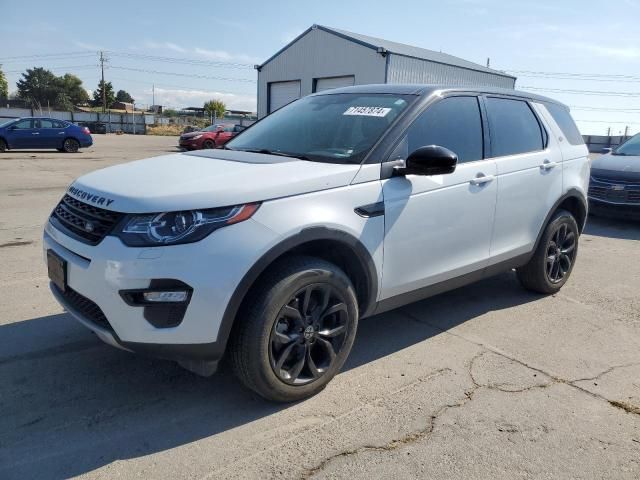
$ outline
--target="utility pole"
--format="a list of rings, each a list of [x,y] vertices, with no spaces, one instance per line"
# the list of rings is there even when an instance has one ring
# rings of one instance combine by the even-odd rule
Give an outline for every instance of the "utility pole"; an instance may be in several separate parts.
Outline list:
[[[154,110],[155,108],[155,86],[156,85],[152,84],[152,103]]]
[[[103,106],[102,113],[106,113],[106,91],[105,87],[104,70],[104,66],[105,58],[103,54],[103,51],[100,51],[100,58],[101,72],[102,84],[101,82],[102,90],[102,100]]]
[[[489,57],[487,58],[486,67],[489,68],[490,68],[490,59]]]

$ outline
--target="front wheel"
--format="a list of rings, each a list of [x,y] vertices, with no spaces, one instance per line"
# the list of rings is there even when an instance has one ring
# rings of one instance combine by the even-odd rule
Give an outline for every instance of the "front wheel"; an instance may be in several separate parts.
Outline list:
[[[80,146],[78,141],[72,138],[69,138],[64,141],[63,148],[64,152],[69,153],[75,153],[79,150]]]
[[[0,153],[5,152],[7,150],[7,146],[6,142],[2,139],[0,139]]]
[[[230,347],[230,359],[235,373],[246,386],[268,400],[283,402],[298,401],[320,392],[342,367],[352,347],[358,323],[358,307],[354,289],[348,277],[335,265],[317,258],[298,256],[282,261],[270,271],[244,306],[236,321]]]
[[[577,256],[579,231],[577,223],[571,213],[565,210],[559,210],[552,218],[546,227],[538,246],[533,256],[525,266],[517,269],[517,275],[522,285],[526,288],[533,291],[546,294],[556,293],[567,281],[572,271]]]
[[[212,141],[208,140],[203,143],[203,148],[206,149],[211,149],[215,148],[215,143]]]

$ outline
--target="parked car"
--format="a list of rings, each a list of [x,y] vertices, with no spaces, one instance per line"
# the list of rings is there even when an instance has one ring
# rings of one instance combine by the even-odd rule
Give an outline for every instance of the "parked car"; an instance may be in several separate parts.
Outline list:
[[[631,138],[615,149],[593,160],[591,170],[591,175],[588,195],[591,213],[600,215],[640,220],[640,133]]]
[[[185,133],[180,136],[179,143],[179,147],[189,150],[206,149],[210,149],[220,147],[227,143],[231,139],[247,127],[240,125],[213,125],[195,132]]]
[[[557,292],[569,278],[577,257],[578,241],[587,217],[588,151],[566,107],[548,98],[516,91],[405,85],[365,85],[331,90],[304,97],[270,114],[220,149],[163,156],[97,170],[74,180],[45,225],[43,243],[53,295],[68,311],[103,340],[116,347],[172,359],[198,374],[211,375],[225,354],[242,382],[265,398],[277,401],[295,401],[319,392],[342,367],[352,346],[360,319],[515,268],[524,288],[546,294]]]
[[[91,146],[93,142],[89,129],[66,121],[49,118],[29,117],[9,121],[0,126],[0,152],[10,149],[45,149],[54,148],[60,151],[71,153],[77,152],[79,148],[85,148]]]

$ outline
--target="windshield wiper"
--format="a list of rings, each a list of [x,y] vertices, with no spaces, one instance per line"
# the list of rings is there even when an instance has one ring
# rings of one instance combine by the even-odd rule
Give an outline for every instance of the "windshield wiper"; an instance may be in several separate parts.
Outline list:
[[[234,149],[236,150],[254,153],[258,153],[285,157],[294,158],[302,160],[310,160],[310,158],[300,154],[289,153],[275,150],[271,150],[263,148],[248,148],[246,149]]]

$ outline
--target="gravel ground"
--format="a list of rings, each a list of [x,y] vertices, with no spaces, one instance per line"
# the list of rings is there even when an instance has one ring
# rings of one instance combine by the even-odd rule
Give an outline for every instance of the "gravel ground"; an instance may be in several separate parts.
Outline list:
[[[540,296],[523,291],[512,272],[361,322],[355,347],[344,369],[319,396],[294,405],[268,404],[242,388],[225,369],[212,378],[199,378],[172,363],[135,356],[106,346],[64,312],[49,294],[41,249],[41,226],[69,183],[79,174],[116,163],[175,151],[176,137],[95,136],[95,146],[74,155],[51,152],[8,152],[0,156],[0,365],[0,479],[97,478],[211,479],[222,478],[494,478],[640,478],[640,224],[592,218],[580,242],[579,258],[571,280],[557,296]]]

